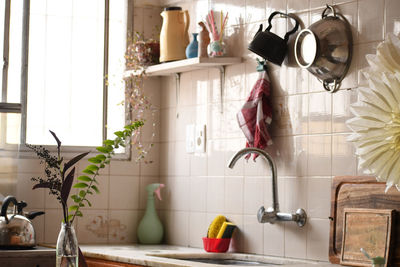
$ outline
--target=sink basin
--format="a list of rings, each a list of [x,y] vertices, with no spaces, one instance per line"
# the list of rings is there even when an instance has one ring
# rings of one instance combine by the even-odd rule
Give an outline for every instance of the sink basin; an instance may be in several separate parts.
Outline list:
[[[291,259],[250,254],[232,253],[164,253],[166,254],[158,253],[146,254],[149,256],[165,258],[183,261],[192,263],[192,266],[196,266],[200,265],[205,267],[211,264],[215,265],[228,266],[226,265],[233,266],[276,266],[288,265],[307,264],[311,263],[308,261]],[[193,264],[198,263],[195,265]]]

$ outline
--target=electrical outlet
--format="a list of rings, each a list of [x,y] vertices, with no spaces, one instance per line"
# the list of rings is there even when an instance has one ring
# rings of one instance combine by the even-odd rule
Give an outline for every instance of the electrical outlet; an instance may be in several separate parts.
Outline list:
[[[191,124],[186,126],[186,152],[189,153],[194,153],[195,151],[195,125],[193,124]]]
[[[206,135],[205,137],[206,131],[206,125],[196,125],[195,130],[195,152],[201,153],[205,153],[206,151]]]

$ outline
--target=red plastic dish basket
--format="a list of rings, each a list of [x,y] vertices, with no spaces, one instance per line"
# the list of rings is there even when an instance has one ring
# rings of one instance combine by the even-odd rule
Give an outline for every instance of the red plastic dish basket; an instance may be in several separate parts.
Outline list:
[[[221,253],[226,252],[229,248],[231,238],[208,238],[204,237],[203,240],[204,249],[208,252],[217,252]]]

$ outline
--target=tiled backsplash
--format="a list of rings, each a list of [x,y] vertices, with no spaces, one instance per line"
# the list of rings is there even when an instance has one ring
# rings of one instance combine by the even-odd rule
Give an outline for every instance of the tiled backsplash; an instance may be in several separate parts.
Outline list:
[[[362,170],[357,170],[357,162],[352,145],[346,142],[346,136],[350,133],[344,122],[351,117],[349,106],[357,100],[357,87],[366,84],[359,70],[367,66],[364,56],[368,53],[375,53],[375,48],[388,32],[400,33],[400,14],[393,10],[400,10],[400,2],[393,0],[325,1],[315,0],[260,0],[172,1],[166,0],[164,5],[178,5],[190,11],[191,19],[190,32],[195,32],[197,23],[207,12],[209,5],[218,10],[229,11],[229,22],[227,42],[230,55],[244,58],[243,63],[226,67],[225,89],[221,97],[219,83],[219,73],[216,69],[202,70],[181,74],[179,102],[176,103],[174,77],[163,78],[161,83],[160,178],[166,185],[167,196],[161,205],[163,218],[167,229],[167,242],[171,244],[202,247],[201,237],[205,236],[209,223],[218,214],[223,214],[239,226],[234,243],[235,249],[244,252],[321,260],[328,260],[328,243],[331,181],[333,176],[362,174]],[[255,55],[245,49],[261,23],[266,27],[268,15],[274,10],[295,13],[301,20],[304,28],[320,19],[326,4],[334,4],[353,26],[354,52],[351,68],[339,91],[334,94],[325,92],[320,82],[305,70],[295,67],[292,53],[282,67],[270,66],[269,72],[272,83],[272,94],[271,101],[274,112],[272,131],[274,144],[268,151],[276,161],[278,168],[279,199],[282,212],[292,212],[301,207],[307,210],[309,221],[303,229],[293,223],[259,224],[255,214],[261,205],[271,205],[271,170],[261,158],[256,162],[240,160],[233,170],[227,168],[227,162],[234,153],[245,146],[245,139],[237,124],[236,114],[243,104],[257,78]],[[207,153],[191,154],[185,153],[185,133],[187,124],[207,124]],[[293,25],[286,25],[286,19],[276,19],[271,29],[282,36]],[[289,42],[293,46],[294,36]]]
[[[221,96],[219,74],[215,68],[181,74],[179,97],[176,96],[175,77],[151,78],[146,81],[146,91],[160,111],[154,120],[157,124],[156,144],[150,155],[155,162],[149,165],[123,161],[115,161],[102,173],[100,193],[93,201],[94,207],[85,210],[85,216],[79,219],[76,226],[80,243],[116,243],[136,241],[136,228],[144,211],[146,198],[145,185],[152,182],[162,182],[166,184],[159,212],[166,228],[166,242],[175,245],[201,247],[209,224],[217,214],[224,214],[239,227],[232,245],[233,250],[251,253],[322,260],[328,260],[328,242],[331,180],[333,176],[362,174],[362,170],[357,170],[357,162],[352,145],[345,141],[349,131],[344,122],[351,117],[348,106],[357,100],[357,87],[366,83],[359,71],[367,65],[364,55],[375,52],[375,48],[388,32],[400,33],[400,2],[396,0],[323,1],[319,0],[247,0],[185,1],[163,0],[160,5],[178,5],[189,10],[191,17],[190,33],[197,31],[196,25],[208,11],[209,5],[218,10],[229,11],[229,26],[226,30],[229,55],[244,58],[243,63],[226,67],[225,89]],[[256,217],[257,209],[264,204],[267,208],[271,203],[271,170],[260,157],[257,162],[240,160],[232,170],[227,167],[227,162],[234,153],[245,146],[245,139],[236,122],[236,114],[243,104],[257,78],[255,56],[246,49],[261,22],[266,26],[266,20],[272,11],[279,10],[296,14],[306,27],[319,19],[326,3],[335,4],[353,26],[354,53],[351,67],[340,91],[334,94],[327,93],[316,79],[306,71],[296,67],[291,54],[282,67],[270,66],[269,72],[272,83],[272,95],[271,100],[274,116],[271,130],[274,144],[268,151],[276,161],[278,170],[279,201],[283,212],[292,212],[301,207],[307,211],[309,219],[305,228],[298,228],[294,223],[258,224]],[[5,177],[17,182],[17,197],[27,201],[31,210],[45,210],[47,215],[34,219],[39,242],[55,242],[59,229],[61,214],[59,207],[43,189],[32,191],[29,177],[43,172],[37,160],[29,159],[21,160],[2,160],[0,167],[0,180]],[[207,153],[187,154],[185,150],[186,124],[206,124]],[[159,7],[139,7],[135,11],[135,29],[150,36],[155,24],[160,24]],[[277,19],[272,28],[282,36],[291,25],[286,25],[286,19]],[[295,38],[290,39],[291,46]]]

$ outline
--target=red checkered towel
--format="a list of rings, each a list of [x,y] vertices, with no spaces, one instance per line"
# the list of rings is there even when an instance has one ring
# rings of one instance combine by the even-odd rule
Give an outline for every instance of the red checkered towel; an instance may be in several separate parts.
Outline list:
[[[246,147],[254,147],[264,149],[273,143],[266,127],[272,122],[272,111],[267,99],[270,94],[270,83],[268,75],[266,71],[262,71],[259,75],[258,79],[245,103],[242,108],[237,114],[237,118],[239,125],[243,132],[247,140]],[[254,154],[254,160],[258,157]],[[250,156],[250,153],[246,158],[247,160]]]

